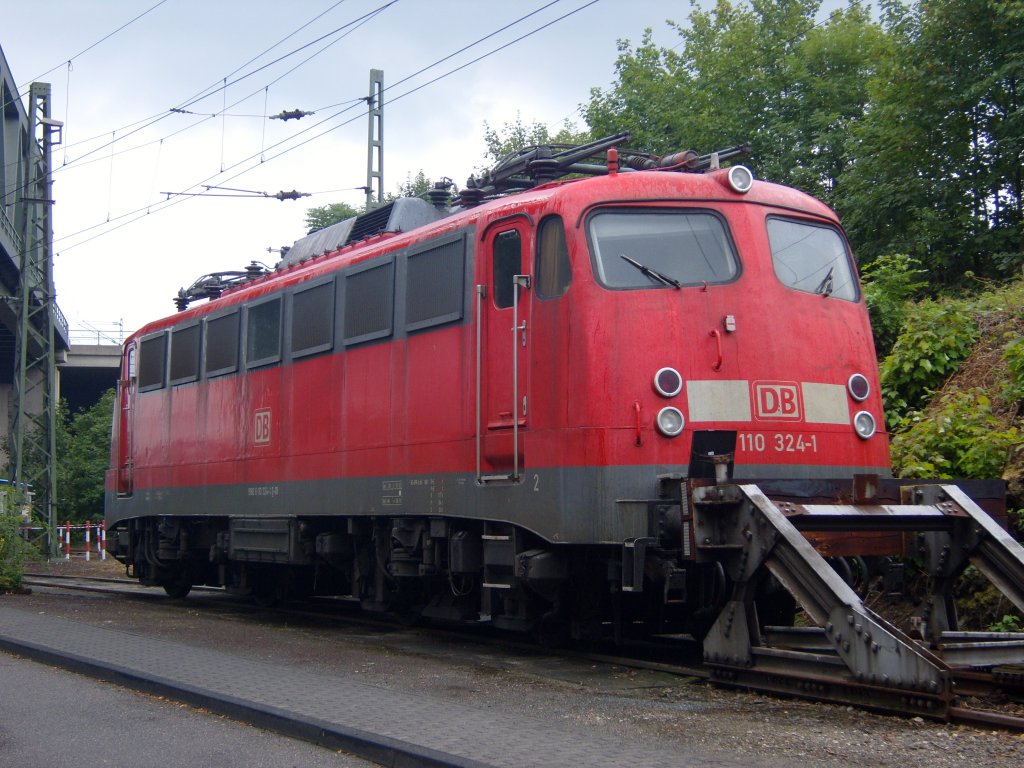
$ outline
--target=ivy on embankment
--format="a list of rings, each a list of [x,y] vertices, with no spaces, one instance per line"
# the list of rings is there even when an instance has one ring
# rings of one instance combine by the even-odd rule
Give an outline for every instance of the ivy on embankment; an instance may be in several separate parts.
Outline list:
[[[1024,507],[1024,423],[1024,278],[1001,284],[987,284],[976,295],[907,300],[907,286],[918,274],[912,259],[892,259],[878,280],[868,271],[864,288],[876,323],[881,315],[886,329],[900,328],[880,366],[881,384],[892,448],[893,470],[898,477],[941,478],[1005,478],[1010,485],[1011,524],[1023,520],[1019,508]]]

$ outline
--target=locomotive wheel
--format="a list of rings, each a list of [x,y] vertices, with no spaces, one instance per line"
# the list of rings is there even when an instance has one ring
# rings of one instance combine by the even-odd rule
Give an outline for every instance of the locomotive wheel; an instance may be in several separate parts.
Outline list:
[[[182,573],[177,576],[173,581],[163,583],[162,586],[165,592],[170,598],[177,599],[181,599],[187,596],[190,592],[193,585],[190,578],[186,574]]]
[[[424,607],[423,594],[423,587],[417,581],[407,584],[400,583],[391,598],[388,610],[401,625],[411,627],[419,623]]]
[[[535,641],[544,648],[562,648],[569,645],[572,633],[572,625],[566,611],[557,603],[539,618],[534,629]]]
[[[769,626],[779,626],[788,627],[793,625],[797,612],[797,603],[793,597],[774,576],[769,576],[759,584],[755,599],[759,623],[762,627]]]
[[[286,592],[285,584],[268,579],[262,579],[253,587],[252,596],[254,601],[258,607],[266,609],[273,608],[285,602]]]
[[[867,561],[862,556],[848,557],[853,581],[851,585],[860,598],[865,598],[869,590],[872,573],[871,569]]]

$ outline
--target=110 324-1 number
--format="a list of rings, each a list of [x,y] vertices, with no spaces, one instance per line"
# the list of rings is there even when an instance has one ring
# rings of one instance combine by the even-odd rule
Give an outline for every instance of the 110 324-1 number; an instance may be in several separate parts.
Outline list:
[[[746,452],[804,453],[814,453],[818,452],[817,436],[788,433],[776,433],[772,434],[746,432],[738,435],[740,450]]]

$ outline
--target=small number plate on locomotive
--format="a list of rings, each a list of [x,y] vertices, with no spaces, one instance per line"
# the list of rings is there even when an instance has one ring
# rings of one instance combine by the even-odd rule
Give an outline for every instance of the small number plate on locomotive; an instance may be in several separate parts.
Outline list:
[[[738,447],[740,451],[750,452],[799,453],[818,453],[817,435],[804,435],[797,433],[738,433]]]

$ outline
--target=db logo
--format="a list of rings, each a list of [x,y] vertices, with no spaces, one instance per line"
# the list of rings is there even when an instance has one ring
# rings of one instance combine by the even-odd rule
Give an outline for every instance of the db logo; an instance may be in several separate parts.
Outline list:
[[[270,408],[256,410],[254,414],[254,442],[257,444],[268,444],[271,440],[271,410]]]
[[[798,420],[802,418],[799,394],[799,385],[795,382],[753,382],[753,391],[756,418],[767,420]]]

